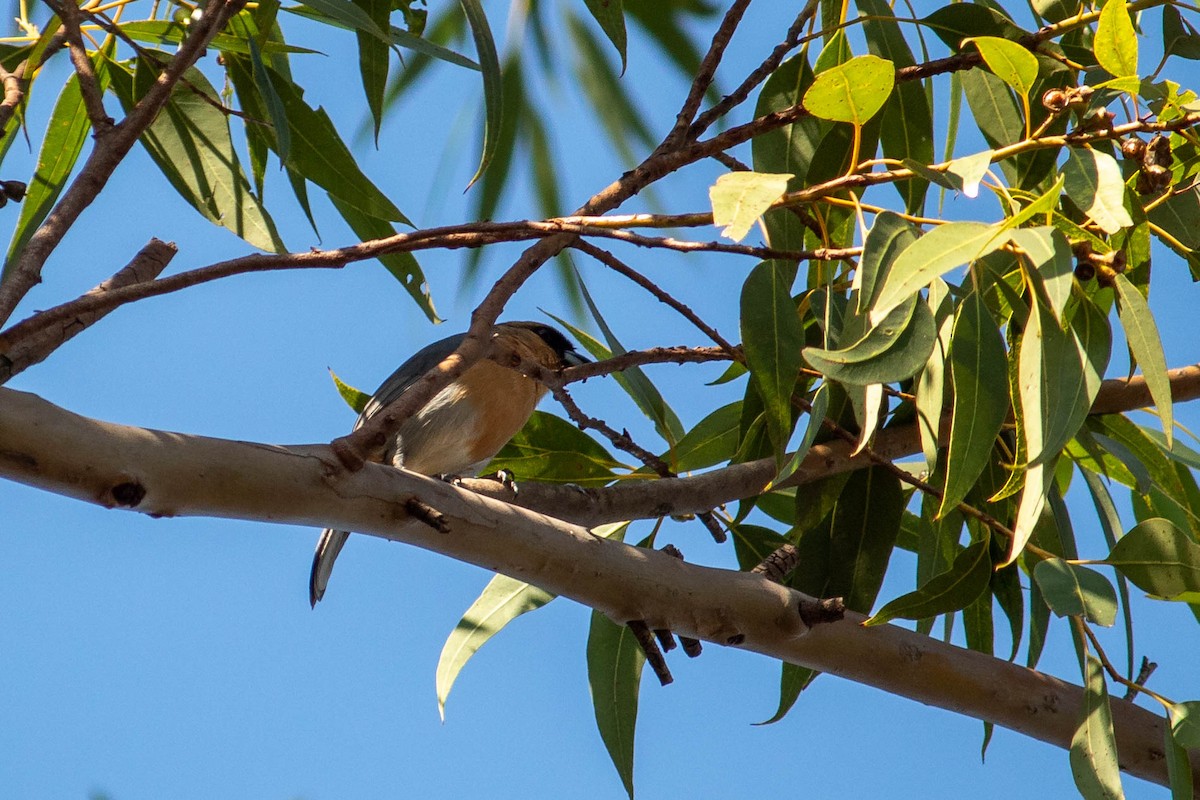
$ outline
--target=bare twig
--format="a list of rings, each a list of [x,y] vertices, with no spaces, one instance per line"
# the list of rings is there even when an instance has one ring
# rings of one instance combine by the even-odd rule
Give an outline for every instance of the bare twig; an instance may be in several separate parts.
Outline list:
[[[15,346],[0,350],[0,384],[29,367],[42,361],[64,343],[105,316],[109,310],[94,310],[75,313],[60,317],[58,325],[47,325],[28,335],[20,338]],[[169,263],[176,253],[175,245],[152,239],[128,264],[108,279],[85,294],[83,298],[101,297],[131,287],[142,286],[154,280]]]
[[[676,118],[675,124],[664,140],[659,150],[673,149],[685,140],[692,122],[696,116],[705,94],[715,78],[715,74],[726,49],[751,0],[734,0],[717,29],[707,52],[701,61],[686,98]]]
[[[1143,656],[1138,674],[1132,681],[1135,685],[1128,687],[1124,699],[1128,701],[1135,699],[1140,687],[1144,686],[1157,668],[1158,664],[1149,660],[1147,657]]]
[[[655,637],[645,622],[641,620],[631,620],[625,624],[633,634],[639,646],[646,658],[646,662],[651,668],[662,686],[667,686],[673,682],[673,677],[666,663],[665,657],[660,649]]]
[[[80,215],[96,198],[113,172],[168,100],[172,89],[182,75],[204,52],[209,42],[223,27],[229,16],[244,6],[244,0],[210,0],[202,17],[190,28],[190,33],[162,73],[126,117],[99,140],[70,186],[65,191],[15,262],[10,265],[5,281],[0,284],[0,324],[8,320],[19,302],[41,279],[41,271],[50,255]]]
[[[72,63],[75,69],[84,106],[92,125],[95,137],[102,136],[113,127],[114,122],[104,109],[103,94],[99,86],[91,60],[88,56],[82,40],[80,24],[80,10],[74,0],[45,0],[62,21]]]
[[[631,280],[653,295],[657,299],[675,310],[702,332],[727,353],[732,355],[736,352],[734,347],[713,328],[706,323],[685,304],[675,298],[609,252],[584,241],[578,241],[572,246],[591,256],[606,266]]]

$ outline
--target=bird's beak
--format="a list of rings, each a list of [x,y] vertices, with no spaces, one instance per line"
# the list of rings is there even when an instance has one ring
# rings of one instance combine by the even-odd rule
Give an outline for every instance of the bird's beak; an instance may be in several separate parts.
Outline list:
[[[562,359],[565,366],[569,367],[580,366],[584,364],[592,363],[589,359],[581,355],[574,350],[566,350],[563,354]]]

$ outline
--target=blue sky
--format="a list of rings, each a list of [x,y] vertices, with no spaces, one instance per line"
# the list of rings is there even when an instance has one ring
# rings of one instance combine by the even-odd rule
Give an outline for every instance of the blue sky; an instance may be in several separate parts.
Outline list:
[[[0,482],[6,576],[0,583],[0,711],[0,787],[12,798],[82,797],[100,791],[117,800],[160,798],[622,797],[624,793],[594,727],[583,658],[589,609],[561,600],[511,626],[468,665],[450,697],[445,724],[439,722],[432,678],[443,640],[490,576],[485,571],[401,545],[355,536],[345,548],[324,604],[310,611],[305,591],[316,530],[214,519],[157,520],[90,506]],[[241,277],[123,308],[11,383],[82,414],[117,422],[215,436],[280,443],[327,441],[348,429],[354,417],[335,393],[325,368],[368,391],[418,346],[465,327],[470,310],[521,247],[504,245],[485,254],[485,281],[460,291],[462,252],[428,252],[420,257],[446,325],[433,329],[380,265]],[[783,722],[756,728],[776,707],[778,665],[765,657],[709,645],[697,661],[672,657],[675,685],[643,684],[634,777],[642,799],[786,794],[812,798],[1070,796],[1074,791],[1065,752],[999,729],[981,766],[981,723],[834,678],[820,678]],[[139,148],[56,254],[21,314],[71,298],[112,274],[152,236],[177,242],[173,272],[249,252],[244,243],[203,221],[171,191]],[[475,151],[477,77],[444,66],[386,122],[378,151],[359,143],[365,169],[420,226],[462,221]],[[736,292],[753,261],[621,250],[631,263],[683,298],[728,337],[737,337]],[[563,76],[543,91],[572,208],[624,169]],[[1200,634],[1186,608],[1137,600],[1138,649],[1161,663],[1151,685],[1177,700],[1195,697],[1194,661]],[[617,277],[581,261],[589,285],[627,347],[702,342],[700,336]],[[297,75],[336,120],[357,121],[365,114],[349,34],[334,33],[318,42],[330,55],[294,59]],[[1193,288],[1182,262],[1159,254],[1152,297],[1171,366],[1199,361],[1190,328]],[[663,132],[687,86],[635,35],[626,78]],[[317,242],[278,175],[269,176],[268,202],[291,249],[350,243],[351,235],[315,192],[323,239]],[[700,388],[722,370],[700,366],[652,370],[686,424],[741,392]],[[725,81],[751,67],[780,35],[769,20],[776,4],[756,4],[731,50]],[[573,392],[584,407],[653,444],[648,427],[610,381],[590,381]],[[509,320],[571,313],[551,274],[537,275],[508,308]],[[704,210],[707,185],[722,169],[714,163],[672,178],[658,195],[670,211]],[[659,540],[676,542],[692,561],[732,566],[732,551],[712,544],[700,524],[672,525]],[[1042,669],[1078,683],[1074,652],[1063,626],[1052,629]],[[1104,555],[1086,497],[1072,496],[1078,536],[1085,552]],[[913,565],[897,555],[880,598],[888,599],[910,589]],[[2,169],[6,178],[29,173],[33,158],[18,144]],[[499,217],[536,216],[523,185]],[[993,200],[956,203],[953,214],[995,215]],[[1166,797],[1166,791],[1126,777],[1129,797]],[[499,37],[507,4],[488,6]],[[1195,429],[1197,409],[1183,406],[1177,416]],[[1123,373],[1123,348],[1117,345],[1111,374]]]

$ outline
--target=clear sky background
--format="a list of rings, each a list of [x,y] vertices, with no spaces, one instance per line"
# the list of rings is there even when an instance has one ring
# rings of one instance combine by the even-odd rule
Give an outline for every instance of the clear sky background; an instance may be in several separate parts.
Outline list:
[[[433,671],[444,639],[491,576],[481,569],[373,537],[352,537],[339,561],[325,603],[310,611],[305,591],[316,530],[214,519],[147,519],[0,482],[0,546],[5,556],[0,601],[0,796],[7,798],[286,798],[623,797],[624,791],[595,730],[583,657],[589,610],[562,599],[516,622],[468,663],[439,721]],[[485,253],[483,282],[462,284],[463,251],[419,255],[446,325],[434,329],[380,265],[239,277],[123,308],[11,383],[81,414],[121,423],[245,440],[282,443],[325,442],[349,429],[354,416],[335,393],[325,368],[368,391],[422,344],[465,328],[470,310],[521,248],[503,245]],[[635,776],[641,798],[791,797],[990,798],[1071,796],[1074,792],[1066,752],[998,728],[982,765],[982,723],[835,678],[820,677],[783,722],[759,727],[777,707],[779,664],[759,655],[709,645],[696,661],[671,654],[675,685],[663,689],[647,674],[641,696]],[[54,257],[19,315],[74,297],[118,270],[152,235],[179,244],[172,272],[247,253],[247,245],[198,218],[137,148]],[[386,121],[378,150],[362,139],[356,150],[368,174],[422,227],[466,220],[464,188],[477,161],[478,75],[441,65]],[[542,87],[569,211],[624,170],[565,70]],[[737,338],[736,294],[753,261],[622,249],[620,255],[682,298],[729,338]],[[365,113],[350,35],[287,22],[293,41],[328,53],[292,59],[299,80],[350,136]],[[1195,699],[1199,629],[1186,608],[1136,598],[1138,650],[1162,664],[1150,684],[1175,700]],[[580,260],[585,278],[626,347],[704,343],[699,334],[620,278]],[[1159,253],[1152,294],[1171,367],[1200,361],[1193,331],[1196,291],[1179,259]],[[687,85],[632,28],[626,82],[661,136],[677,111]],[[686,425],[741,394],[741,387],[702,388],[722,371],[718,364],[650,370]],[[318,191],[313,193],[323,239],[316,239],[272,166],[266,199],[291,250],[354,241]],[[755,3],[720,72],[726,86],[741,78],[782,36],[778,3]],[[635,408],[609,380],[593,380],[573,392],[583,408],[659,447]],[[706,187],[722,169],[713,162],[665,181],[655,198],[671,213],[706,209]],[[508,307],[508,320],[573,314],[552,273],[536,276]],[[713,545],[701,525],[670,525],[658,540],[677,544],[693,562],[733,566],[732,548]],[[1041,668],[1078,684],[1078,667],[1068,632],[1054,625]],[[1082,552],[1101,557],[1105,551],[1086,496],[1070,496]],[[897,553],[880,601],[910,590],[915,564]],[[537,217],[523,178],[498,219]],[[18,143],[0,171],[2,178],[26,178],[34,158]],[[997,204],[985,196],[947,206],[953,215],[995,216]],[[1167,797],[1166,790],[1126,777],[1129,798]],[[489,3],[493,28],[502,40],[508,3]],[[40,136],[49,98],[41,97],[30,134]],[[1176,410],[1184,425],[1198,426],[1195,407]],[[1110,375],[1128,368],[1118,341]],[[1007,652],[1006,625],[997,625],[997,652]],[[1121,636],[1111,631],[1103,641],[1119,653]],[[0,212],[0,225],[16,222],[13,206]],[[938,107],[938,152],[947,125]],[[582,12],[583,2],[565,0],[556,6]],[[958,154],[982,148],[965,138]],[[649,208],[641,197],[624,210]]]

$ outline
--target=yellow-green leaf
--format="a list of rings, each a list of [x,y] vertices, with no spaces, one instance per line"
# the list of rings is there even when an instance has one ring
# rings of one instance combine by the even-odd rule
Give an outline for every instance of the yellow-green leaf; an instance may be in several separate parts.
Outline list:
[[[861,126],[881,109],[891,92],[895,82],[895,69],[892,62],[872,55],[864,55],[852,59],[819,74],[803,98],[803,107],[816,117],[841,122],[847,122]]]
[[[1068,160],[1064,166],[1065,191],[1072,201],[1107,233],[1112,234],[1134,223],[1123,203],[1125,187],[1119,163],[1110,155],[1087,147],[1081,148],[1070,148]]]
[[[712,206],[714,224],[723,227],[722,235],[735,241],[743,239],[757,220],[786,192],[788,181],[794,176],[790,174],[747,172],[733,172],[721,175],[709,190],[709,195]]]
[[[985,36],[967,40],[975,44],[990,71],[1013,88],[1023,97],[1028,97],[1033,85],[1037,78],[1039,68],[1037,59],[1028,49],[1013,41],[999,37]]]
[[[1100,15],[1094,43],[1094,51],[1100,66],[1116,77],[1137,76],[1138,46],[1136,33],[1126,4],[1121,0],[1105,3]]]

